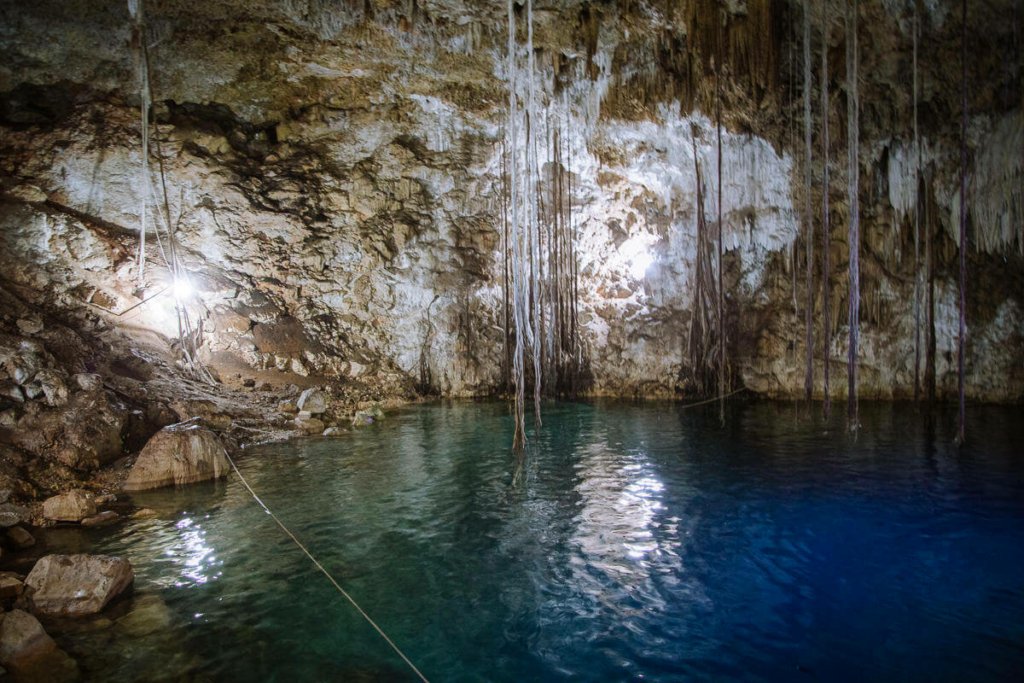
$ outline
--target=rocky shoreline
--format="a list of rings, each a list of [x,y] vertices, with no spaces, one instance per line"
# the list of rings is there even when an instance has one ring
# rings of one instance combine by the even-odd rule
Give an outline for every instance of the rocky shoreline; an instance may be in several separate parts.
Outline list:
[[[229,470],[228,454],[238,455],[248,446],[303,436],[336,435],[380,418],[384,408],[410,400],[412,395],[388,397],[357,384],[336,383],[301,387],[291,382],[258,382],[240,375],[208,383],[190,378],[158,344],[149,349],[118,333],[89,336],[23,305],[11,291],[0,286],[5,313],[0,313],[0,576],[0,666],[14,680],[74,681],[81,675],[77,664],[49,634],[95,626],[91,621],[116,622],[105,615],[132,594],[133,570],[125,558],[83,554],[45,554],[35,559],[38,531],[56,526],[93,528],[156,514],[133,503],[129,493],[225,477]],[[116,623],[136,617],[138,599],[130,598],[132,605]],[[149,607],[156,595],[139,598]]]

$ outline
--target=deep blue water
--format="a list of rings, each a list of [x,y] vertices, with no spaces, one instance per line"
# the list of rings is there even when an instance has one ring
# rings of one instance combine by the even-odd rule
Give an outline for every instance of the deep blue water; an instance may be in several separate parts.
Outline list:
[[[1024,427],[1018,409],[976,408],[969,413],[971,441],[962,450],[952,445],[954,414],[923,415],[909,405],[863,405],[861,433],[850,437],[840,415],[829,425],[789,404],[732,403],[723,428],[715,406],[687,410],[672,404],[548,404],[542,428],[520,461],[510,453],[511,423],[505,403],[461,403],[412,407],[349,435],[258,447],[239,459],[240,468],[260,495],[433,681],[615,680],[700,681],[1024,680]],[[51,548],[82,548],[127,555],[137,568],[136,597],[156,594],[167,605],[159,631],[139,634],[115,625],[61,636],[91,679],[241,681],[408,680],[408,670],[232,478],[228,482],[135,497],[161,516],[105,531],[51,533]]]

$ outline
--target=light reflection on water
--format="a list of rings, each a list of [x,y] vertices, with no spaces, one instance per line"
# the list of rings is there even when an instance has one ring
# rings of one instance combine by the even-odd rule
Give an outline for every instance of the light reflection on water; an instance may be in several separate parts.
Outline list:
[[[165,555],[181,565],[180,573],[172,584],[179,588],[204,584],[208,581],[218,579],[224,573],[217,568],[224,565],[218,561],[213,548],[206,543],[206,532],[197,521],[189,517],[184,517],[173,526],[179,533],[178,540],[170,544],[165,551]]]
[[[1024,463],[1017,450],[1022,428],[999,409],[976,411],[985,445],[953,454],[946,433],[906,407],[864,407],[865,430],[853,441],[839,425],[802,420],[780,404],[735,405],[723,430],[714,407],[705,414],[668,405],[568,404],[547,407],[544,428],[519,461],[507,451],[512,429],[504,404],[448,404],[412,408],[338,440],[311,440],[268,446],[238,462],[261,496],[430,677],[440,680],[792,680],[795,671],[824,680],[999,678],[1024,666],[1024,581]],[[84,649],[84,636],[62,635],[93,680],[404,680],[403,666],[234,480],[136,497],[160,516],[104,530],[52,532],[51,546],[82,549],[90,538],[96,551],[125,554],[137,569],[137,592],[158,594],[176,616],[167,628],[130,637],[121,632],[102,648]]]

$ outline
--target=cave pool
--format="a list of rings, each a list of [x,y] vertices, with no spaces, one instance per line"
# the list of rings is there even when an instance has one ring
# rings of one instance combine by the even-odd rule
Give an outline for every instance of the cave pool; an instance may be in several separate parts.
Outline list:
[[[732,402],[721,426],[716,405],[692,408],[669,403],[549,402],[522,458],[510,453],[512,422],[506,402],[445,402],[398,409],[381,422],[343,435],[259,446],[243,452],[237,463],[255,490],[432,681],[928,681],[1019,680],[1024,670],[1024,425],[1017,407],[972,407],[967,446],[954,446],[955,412],[907,404],[862,404],[860,433],[848,434],[840,405],[829,422],[796,403]],[[90,551],[128,556],[136,570],[135,596],[113,607],[104,619],[55,634],[60,644],[79,660],[85,680],[294,681],[414,680],[409,669],[287,538],[233,475],[223,482],[133,496],[159,514],[104,530],[52,529],[41,539],[48,552]]]

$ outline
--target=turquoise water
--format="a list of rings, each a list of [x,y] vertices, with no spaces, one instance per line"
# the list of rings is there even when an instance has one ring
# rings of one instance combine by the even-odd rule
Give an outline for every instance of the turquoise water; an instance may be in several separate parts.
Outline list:
[[[953,414],[922,416],[911,406],[865,405],[857,439],[846,434],[842,417],[829,426],[787,404],[733,404],[721,428],[715,406],[688,410],[669,404],[559,404],[547,406],[544,426],[521,461],[510,454],[511,424],[505,403],[414,406],[342,438],[306,440],[252,449],[238,464],[258,492],[432,681],[610,680],[822,680],[1009,680],[1024,672],[1024,433],[1016,409],[977,408],[969,415],[974,442],[961,451],[951,445]],[[108,622],[59,637],[80,660],[89,680],[329,681],[410,679],[409,670],[298,551],[233,477],[225,482],[135,497],[161,514],[108,530],[51,532],[49,547],[124,554],[137,569],[137,604],[155,598],[131,625],[132,601],[124,603]]]

